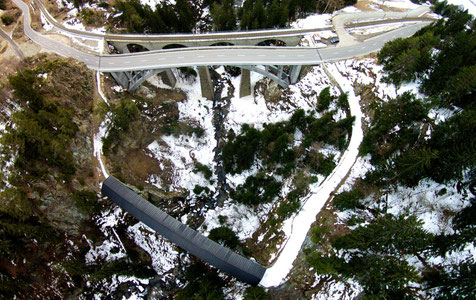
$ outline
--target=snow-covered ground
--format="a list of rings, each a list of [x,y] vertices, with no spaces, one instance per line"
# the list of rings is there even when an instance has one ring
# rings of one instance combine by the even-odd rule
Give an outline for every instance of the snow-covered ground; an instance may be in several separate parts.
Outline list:
[[[373,0],[369,1],[372,2],[382,6],[386,6],[391,8],[404,9],[409,10],[414,9],[419,7],[420,5],[413,3],[409,0]]]
[[[447,0],[448,3],[451,4],[457,5],[463,7],[463,8],[468,10],[468,12],[474,16],[476,16],[476,1],[474,0]]]
[[[352,28],[348,28],[347,31],[350,33],[361,35],[367,35],[371,34],[380,33],[397,29],[405,25],[405,23],[398,23],[396,24],[386,24],[376,25],[357,27]]]
[[[311,195],[306,201],[297,215],[291,220],[286,220],[284,224],[284,229],[287,238],[284,247],[281,251],[276,261],[266,272],[260,284],[267,287],[276,286],[282,283],[291,269],[305,239],[308,232],[318,213],[326,202],[331,194],[351,169],[357,158],[359,146],[363,138],[362,123],[362,114],[359,103],[360,97],[355,95],[353,89],[351,81],[343,76],[335,65],[328,65],[328,70],[341,86],[344,92],[348,92],[348,100],[352,116],[356,117],[353,127],[351,140],[348,147],[333,172],[319,185],[315,185],[311,187]]]
[[[175,5],[176,2],[173,0],[140,0],[141,4],[145,5],[149,5],[154,11],[156,6],[158,4],[167,3],[173,5]]]
[[[215,130],[212,123],[213,117],[213,102],[201,96],[201,92],[200,85],[198,80],[191,82],[179,77],[175,87],[187,92],[187,100],[178,103],[179,115],[179,122],[190,122],[198,124],[205,131],[202,137],[182,135],[178,137],[171,136],[162,136],[159,141],[154,141],[147,147],[149,151],[149,155],[155,158],[159,161],[168,160],[174,165],[173,183],[170,190],[179,188],[191,191],[196,185],[205,186],[214,191],[214,186],[200,173],[193,173],[195,162],[208,166],[213,171],[216,164],[214,161],[214,149],[216,146],[216,141],[214,136]],[[156,175],[148,181],[159,188],[165,188]],[[161,88],[169,88],[155,78],[152,78],[149,82]],[[210,179],[216,181],[215,176]]]
[[[310,15],[305,18],[299,19],[291,23],[290,26],[291,28],[302,29],[323,28],[325,28],[331,26],[331,21],[332,15],[330,14],[314,14]]]

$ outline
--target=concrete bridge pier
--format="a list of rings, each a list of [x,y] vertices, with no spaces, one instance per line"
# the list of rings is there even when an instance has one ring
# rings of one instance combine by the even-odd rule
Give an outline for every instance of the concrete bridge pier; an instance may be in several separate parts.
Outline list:
[[[214,98],[214,88],[209,71],[208,66],[198,66],[199,77],[200,81],[202,96],[208,99],[209,100],[213,100]]]
[[[239,96],[240,98],[245,97],[251,95],[251,89],[250,74],[250,70],[242,68],[241,69],[241,76]]]
[[[163,83],[173,88],[175,87],[176,83],[176,78],[171,69],[167,69],[160,73],[161,78]]]
[[[302,66],[303,65],[295,65],[291,67],[290,74],[290,83],[293,84],[297,83],[301,74]]]
[[[118,83],[123,87],[127,89],[129,89],[129,84],[132,78],[131,73],[132,72],[110,72],[111,75],[117,83]]]
[[[176,83],[176,79],[174,75],[170,69],[156,69],[154,70],[127,71],[123,72],[110,72],[111,75],[119,84],[130,92],[136,90],[144,81],[153,76],[162,72],[161,77],[163,82],[173,88]]]

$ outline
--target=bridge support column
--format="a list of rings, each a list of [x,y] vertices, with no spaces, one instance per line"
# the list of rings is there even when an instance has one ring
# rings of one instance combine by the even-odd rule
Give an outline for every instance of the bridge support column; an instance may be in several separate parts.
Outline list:
[[[176,79],[171,69],[167,69],[161,73],[160,74],[161,78],[163,83],[173,88],[175,87],[176,83]]]
[[[295,65],[291,67],[290,76],[290,82],[291,84],[295,84],[299,79],[299,77],[301,73],[302,65]]]
[[[198,68],[200,81],[202,96],[208,99],[209,100],[213,100],[214,98],[214,89],[210,74],[208,67],[209,66],[199,66]]]
[[[283,78],[284,66],[280,65],[282,66],[278,66],[277,74],[278,78],[282,78],[281,79]]]
[[[118,83],[123,87],[127,89],[129,89],[129,85],[131,80],[130,73],[131,72],[112,72],[110,73],[117,83]]]
[[[251,89],[250,74],[250,70],[241,68],[241,72],[240,91],[240,95],[239,93],[240,98],[245,97],[251,95]]]

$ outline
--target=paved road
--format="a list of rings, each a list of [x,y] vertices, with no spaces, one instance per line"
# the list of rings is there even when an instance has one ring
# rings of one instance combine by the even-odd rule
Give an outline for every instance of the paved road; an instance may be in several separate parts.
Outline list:
[[[241,39],[253,37],[260,37],[272,39],[282,36],[291,36],[302,35],[313,32],[325,30],[331,30],[332,26],[320,28],[296,29],[276,29],[245,31],[222,32],[195,34],[121,34],[99,33],[89,32],[72,29],[66,27],[57,21],[48,11],[40,0],[33,0],[38,8],[40,9],[48,21],[56,27],[56,29],[62,32],[84,38],[91,38],[95,39],[100,38],[104,38],[110,41],[127,41],[131,42],[138,41],[168,41],[176,43],[186,41],[197,40],[201,41],[206,40],[224,40]]]
[[[24,57],[24,55],[22,51],[13,39],[11,39],[11,37],[1,29],[0,30],[0,37],[1,37],[7,41],[19,57],[21,59],[25,58]]]
[[[220,65],[300,65],[313,65],[328,61],[333,61],[362,56],[377,51],[388,41],[400,37],[408,37],[431,22],[418,22],[378,36],[367,40],[365,42],[349,46],[339,47],[330,47],[318,50],[314,48],[292,47],[212,47],[186,48],[114,55],[96,55],[83,52],[46,37],[31,29],[31,16],[27,5],[20,0],[13,0],[17,6],[21,8],[24,14],[24,30],[27,36],[47,50],[55,52],[63,56],[70,56],[85,63],[89,68],[104,72],[138,70],[142,70],[154,68],[165,68],[189,66]]]
[[[295,29],[278,29],[250,31],[210,33],[200,34],[111,34],[87,32],[67,28],[60,23],[49,13],[40,0],[34,0],[35,4],[42,12],[48,21],[56,27],[59,31],[84,38],[104,38],[110,41],[126,41],[130,42],[139,41],[167,41],[177,43],[194,40],[224,40],[241,39],[249,37],[266,37],[272,39],[281,36],[302,35],[324,30],[332,30],[332,26],[321,28]],[[340,44],[348,38],[353,39],[344,29],[345,24],[361,20],[379,20],[383,23],[388,23],[388,19],[399,20],[406,18],[413,18],[418,17],[430,11],[429,6],[422,6],[418,8],[407,12],[383,12],[377,11],[367,12],[345,13],[338,14],[333,17],[333,23],[340,37],[342,36]]]
[[[411,25],[389,32],[356,45],[341,47],[330,47],[322,49],[294,47],[234,47],[186,48],[163,51],[153,51],[129,54],[102,56],[100,63],[96,61],[87,62],[94,68],[106,72],[124,70],[137,70],[155,68],[164,68],[190,66],[221,65],[313,65],[327,61],[333,61],[362,56],[377,51],[388,41],[400,37],[408,37],[424,26],[430,24],[428,22]]]
[[[335,15],[332,19],[332,22],[336,31],[339,36],[340,44],[344,46],[348,46],[360,43],[350,35],[345,28],[345,25],[350,23],[357,22],[372,20],[395,19],[401,19],[402,21],[406,18],[413,18],[420,17],[425,14],[431,11],[429,6],[421,6],[417,8],[409,11],[403,12],[393,12],[373,11],[353,13],[344,13]]]

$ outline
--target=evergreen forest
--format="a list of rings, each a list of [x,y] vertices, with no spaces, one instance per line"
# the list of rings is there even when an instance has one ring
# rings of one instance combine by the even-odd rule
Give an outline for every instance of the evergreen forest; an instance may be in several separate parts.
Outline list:
[[[436,2],[433,8],[442,18],[408,38],[400,38],[387,43],[378,54],[378,60],[384,71],[384,81],[398,86],[411,82],[417,82],[420,95],[405,93],[389,101],[378,104],[374,107],[375,113],[360,149],[361,156],[369,156],[373,167],[362,180],[355,184],[353,190],[338,194],[333,201],[337,210],[353,215],[346,223],[353,231],[337,237],[325,238],[328,229],[321,227],[313,228],[313,239],[318,246],[316,251],[308,250],[308,263],[320,274],[335,278],[356,280],[363,288],[364,299],[416,299],[423,295],[438,299],[472,299],[476,293],[476,269],[474,258],[459,259],[445,261],[445,257],[454,257],[464,249],[472,248],[476,242],[475,196],[476,130],[475,92],[476,88],[476,22],[472,15],[459,7],[442,2]],[[449,186],[455,186],[468,204],[451,218],[452,233],[433,234],[423,229],[422,222],[410,213],[401,212],[397,215],[389,210],[387,201],[390,194],[401,188],[417,188],[421,182],[429,180]],[[438,190],[438,196],[444,196],[446,189]],[[446,116],[434,119],[435,114]],[[324,251],[323,245],[328,245],[329,249]],[[440,259],[443,263],[436,263]]]

